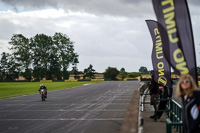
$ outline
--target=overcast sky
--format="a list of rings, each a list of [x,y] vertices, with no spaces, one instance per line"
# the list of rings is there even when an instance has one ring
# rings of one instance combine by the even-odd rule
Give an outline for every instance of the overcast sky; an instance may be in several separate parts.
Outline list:
[[[127,72],[139,71],[140,66],[146,66],[149,70],[152,69],[151,54],[153,44],[147,27],[145,21],[147,19],[151,19],[156,20],[151,0],[0,0],[0,53],[5,51],[8,52],[9,47],[8,43],[13,34],[22,34],[29,38],[34,36],[34,35],[43,33],[52,36],[56,32],[60,32],[66,34],[74,42],[75,50],[79,55],[79,62],[78,67],[81,72],[91,64],[97,72],[104,72],[108,66],[120,68],[124,67]],[[200,0],[188,0],[189,7],[191,16],[197,57],[197,65],[200,66]]]

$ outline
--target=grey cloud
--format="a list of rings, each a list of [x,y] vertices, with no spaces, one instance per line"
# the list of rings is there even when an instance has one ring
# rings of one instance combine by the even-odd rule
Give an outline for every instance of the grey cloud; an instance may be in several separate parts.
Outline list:
[[[200,1],[198,0],[188,0],[188,4],[197,5],[195,6],[200,6]]]
[[[19,6],[23,7],[25,9],[31,9],[38,8],[36,9],[43,8],[46,6],[49,6],[56,7],[58,2],[59,1],[49,0],[51,1],[47,0],[41,0],[43,1],[39,0],[33,0],[35,1],[31,0],[0,0],[2,2],[8,5],[12,6],[17,9],[18,7],[19,9]]]
[[[14,24],[10,21],[6,19],[0,19],[0,32],[1,30],[0,35],[1,39],[6,40],[10,39],[12,34],[13,34],[13,31],[17,29],[16,28]]]
[[[152,12],[152,8],[151,1],[147,0],[0,0],[0,1],[13,7],[14,11],[16,9],[20,10],[22,8],[25,10],[41,9],[49,7],[58,8],[62,8],[67,11],[69,10],[76,11],[82,11],[94,14],[105,15],[126,16],[138,16],[144,15],[144,11],[147,15],[148,14]]]
[[[150,57],[149,59],[145,56],[150,55],[151,51],[149,50],[152,46],[150,38],[144,19],[139,18],[135,18],[98,16],[93,17],[93,15],[85,16],[73,16],[68,15],[57,18],[40,18],[28,16],[24,17],[20,17],[20,12],[19,14],[13,15],[9,18],[9,17],[0,18],[0,24],[6,27],[10,27],[9,32],[8,30],[4,32],[5,36],[0,35],[0,39],[7,39],[9,41],[12,34],[20,33],[24,35],[29,38],[33,36],[38,33],[43,33],[48,35],[52,35],[56,32],[61,32],[67,34],[75,44],[74,43],[76,52],[80,55],[80,59],[79,69],[82,70],[90,64],[94,65],[95,69],[100,72],[102,72],[109,66],[117,67],[119,69],[124,66],[128,71],[137,70],[139,69],[139,65],[151,66]],[[21,23],[16,24],[12,23],[14,19]],[[141,48],[146,54],[141,53]],[[149,37],[146,40],[146,34]],[[138,61],[137,65],[134,61]],[[9,36],[6,38],[4,37]],[[3,48],[3,42],[2,45]]]

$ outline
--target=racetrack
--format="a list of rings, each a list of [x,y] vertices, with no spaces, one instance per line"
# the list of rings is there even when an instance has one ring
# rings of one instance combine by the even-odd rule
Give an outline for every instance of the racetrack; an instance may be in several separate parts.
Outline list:
[[[119,132],[120,127],[124,119],[128,104],[133,94],[133,91],[140,87],[140,83],[136,81],[114,81],[112,82],[104,82],[95,84],[91,84],[69,89],[58,90],[56,91],[48,92],[48,96],[47,101],[42,102],[39,94],[36,94],[0,100],[0,133],[115,133]]]

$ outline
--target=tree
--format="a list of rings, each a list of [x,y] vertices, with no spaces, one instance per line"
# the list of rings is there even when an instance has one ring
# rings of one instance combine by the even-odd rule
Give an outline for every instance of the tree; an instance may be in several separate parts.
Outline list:
[[[81,78],[78,76],[79,72],[78,71],[77,64],[79,63],[78,58],[77,56],[74,60],[72,66],[73,64],[72,71],[74,75],[74,78],[77,79]]]
[[[118,68],[109,67],[105,70],[104,74],[104,78],[110,78],[112,80],[117,80],[117,75],[119,74],[119,70],[116,69]]]
[[[10,50],[11,50],[13,55],[14,61],[15,62],[21,65],[20,66],[19,68],[21,72],[21,75],[25,78],[30,81],[32,78],[32,68],[31,70],[32,56],[31,45],[29,43],[29,39],[25,37],[21,34],[14,34],[12,37],[10,42],[9,43],[11,46]]]
[[[8,73],[9,69],[8,71],[9,66],[8,59],[9,54],[4,52],[0,55],[2,56],[0,62],[1,77],[1,80],[5,80],[7,77]]]
[[[74,63],[75,58],[77,58],[78,54],[74,52],[74,43],[67,36],[67,35],[60,33],[55,33],[53,37],[48,36],[43,34],[38,34],[32,38],[31,37],[31,42],[34,55],[33,56],[34,61],[33,62],[34,71],[35,77],[39,78],[40,79],[44,77],[48,79],[61,79],[62,76],[65,80],[69,78],[69,74],[67,70],[70,64]]]
[[[18,64],[14,62],[14,58],[8,53],[3,52],[1,55],[2,56],[0,62],[0,66],[1,72],[0,76],[1,80],[6,80],[11,81],[17,78],[18,78],[19,74],[18,71],[20,70],[16,69],[20,66]]]
[[[67,36],[67,35],[60,33],[55,33],[53,37],[52,36],[48,36],[44,34],[38,34],[33,37],[29,39],[25,37],[21,34],[14,34],[11,39],[12,40],[8,43],[11,45],[10,51],[11,49],[11,54],[12,56],[9,55],[10,62],[7,61],[6,63],[12,63],[12,67],[14,72],[14,66],[17,65],[18,70],[17,68],[18,73],[19,73],[28,80],[30,80],[34,77],[37,81],[44,78],[49,79],[63,79],[61,78],[68,79],[69,77],[69,73],[67,70],[70,65],[74,63],[74,69],[76,72],[77,68],[78,58],[78,54],[74,52],[74,42],[71,41]],[[0,70],[0,78],[6,77],[4,76],[1,74],[6,73],[2,70]],[[8,58],[6,54],[4,54],[4,58]],[[5,59],[2,59],[4,63],[5,63]],[[10,71],[12,70],[11,68]]]
[[[126,73],[125,68],[121,68],[120,71],[119,76],[123,81],[124,79],[124,77],[125,79],[127,75],[127,71]]]
[[[88,68],[84,69],[84,78],[87,77],[91,78],[89,79],[94,78],[94,76],[95,70],[94,70],[92,65],[90,64]]]
[[[31,43],[31,49],[33,52],[33,63],[34,75],[37,79],[48,78],[47,76],[48,74],[48,69],[50,65],[50,58],[52,52],[53,54],[54,47],[53,42],[51,37],[43,34],[37,34],[37,35],[33,37],[30,39]]]
[[[49,66],[47,79],[52,79],[61,80],[62,79],[61,66],[59,63],[59,58],[56,56],[52,54],[50,56],[50,66]]]
[[[59,64],[61,65],[62,71],[62,77],[63,75],[64,79],[68,79],[69,78],[69,74],[67,70],[70,64],[74,63],[74,61],[77,61],[76,64],[77,66],[78,61],[78,54],[74,52],[74,42],[71,41],[70,38],[68,38],[66,34],[59,33],[55,33],[53,37],[52,36],[53,40],[53,41],[57,48],[56,52],[59,59]],[[74,69],[76,72],[75,68]]]
[[[141,66],[139,70],[140,73],[148,73],[148,71],[146,67],[142,66]]]

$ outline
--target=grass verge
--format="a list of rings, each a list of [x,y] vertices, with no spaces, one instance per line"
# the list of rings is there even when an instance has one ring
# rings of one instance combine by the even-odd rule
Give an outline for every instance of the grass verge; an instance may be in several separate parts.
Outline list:
[[[37,93],[41,83],[39,82],[1,82],[0,85],[0,99],[8,98],[12,97],[25,95]],[[76,87],[84,85],[82,84],[94,83],[98,83],[99,81],[94,82],[90,81],[86,81],[82,82],[57,82],[45,83],[43,84],[47,87],[48,91],[50,91],[62,89]]]

